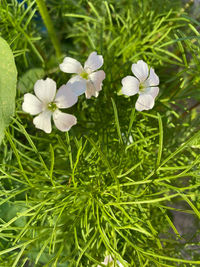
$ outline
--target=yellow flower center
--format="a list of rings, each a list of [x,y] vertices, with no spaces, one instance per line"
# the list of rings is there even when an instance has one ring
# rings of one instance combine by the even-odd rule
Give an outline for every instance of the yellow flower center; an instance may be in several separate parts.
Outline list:
[[[87,72],[82,72],[80,75],[82,78],[88,80],[89,77],[87,76],[89,76]]]
[[[57,108],[57,107],[56,103],[52,102],[47,105],[49,106],[47,106],[50,111],[54,112]]]
[[[142,83],[140,83],[139,88],[139,89],[140,92],[144,92],[146,88],[146,86]]]

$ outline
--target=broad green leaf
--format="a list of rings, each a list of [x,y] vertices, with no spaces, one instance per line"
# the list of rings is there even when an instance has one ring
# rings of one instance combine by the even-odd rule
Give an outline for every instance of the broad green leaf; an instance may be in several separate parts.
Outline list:
[[[19,78],[18,87],[21,93],[25,93],[33,91],[33,88],[36,81],[40,79],[44,78],[45,74],[44,70],[40,68],[33,68],[24,73],[22,76],[22,77]]]
[[[12,116],[14,115],[15,107],[16,86],[17,78],[17,72],[14,59],[13,54],[9,46],[6,41],[2,38],[0,36],[0,63],[1,61],[0,68],[0,144],[2,140],[4,135],[4,131],[5,129],[8,125]]]

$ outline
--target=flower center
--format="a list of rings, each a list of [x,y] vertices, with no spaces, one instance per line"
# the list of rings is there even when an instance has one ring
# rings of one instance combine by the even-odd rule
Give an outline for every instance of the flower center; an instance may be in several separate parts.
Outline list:
[[[49,110],[53,112],[57,109],[57,107],[56,103],[52,102],[50,102],[47,107],[48,107]]]
[[[140,83],[139,87],[139,91],[142,92],[144,92],[146,88],[145,84],[144,83]]]
[[[88,80],[89,77],[87,76],[89,76],[87,72],[82,72],[80,75],[82,78]]]

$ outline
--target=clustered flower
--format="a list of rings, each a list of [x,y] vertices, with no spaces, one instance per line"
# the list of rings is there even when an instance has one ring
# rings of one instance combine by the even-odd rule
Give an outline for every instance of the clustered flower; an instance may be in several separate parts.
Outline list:
[[[38,115],[33,120],[35,127],[44,131],[47,133],[50,133],[52,129],[51,124],[51,116],[53,116],[53,120],[57,128],[62,131],[68,131],[77,121],[76,117],[70,114],[63,113],[58,109],[68,108],[72,106],[77,102],[78,98],[76,94],[72,90],[73,85],[69,81],[66,85],[62,85],[56,93],[56,83],[52,79],[48,78],[45,80],[39,80],[35,83],[34,88],[35,95],[28,93],[24,95],[24,101],[22,107],[24,111],[33,115]],[[80,86],[80,82],[76,82],[76,87]]]
[[[102,88],[102,82],[105,78],[105,73],[103,70],[97,71],[96,70],[100,68],[103,64],[103,59],[102,55],[97,55],[97,53],[96,52],[92,52],[89,56],[84,65],[84,69],[81,64],[81,63],[74,59],[70,57],[65,57],[65,58],[62,64],[60,64],[60,68],[63,72],[68,73],[73,73],[77,74],[68,81],[73,82],[77,81],[81,82],[82,86],[81,90],[78,90],[75,86],[74,88],[74,92],[78,95],[80,95],[85,92],[86,99],[87,98],[91,98],[91,96],[93,96],[97,97],[99,93],[99,92]]]
[[[22,105],[22,110],[32,115],[38,115],[32,120],[35,127],[48,133],[52,132],[51,119],[52,116],[56,127],[62,132],[69,131],[73,125],[77,123],[77,118],[73,115],[61,112],[59,109],[64,109],[72,107],[78,101],[78,97],[84,93],[87,99],[91,98],[93,96],[98,97],[99,93],[102,89],[102,83],[105,78],[105,72],[102,70],[97,70],[103,66],[103,59],[102,55],[97,55],[97,52],[91,52],[83,67],[79,61],[70,57],[65,57],[63,62],[59,66],[62,72],[75,74],[66,84],[61,86],[56,93],[56,82],[49,78],[45,80],[39,80],[35,83],[34,88],[35,95],[28,93],[24,95],[24,101]],[[159,92],[159,78],[156,74],[153,68],[149,69],[147,64],[143,60],[139,60],[136,64],[132,64],[132,71],[135,76],[127,76],[122,79],[122,93],[127,96],[131,96],[139,93],[139,96],[135,106],[136,110],[140,111],[152,109],[155,103],[155,99]]]
[[[84,67],[77,60],[70,57],[65,57],[63,63],[59,65],[62,72],[69,73],[75,73],[75,75],[65,84],[60,87],[56,93],[56,82],[49,78],[45,80],[39,80],[35,83],[34,88],[35,95],[28,93],[24,95],[24,101],[22,105],[22,110],[32,115],[38,115],[32,120],[35,127],[42,130],[47,133],[52,132],[51,119],[52,117],[56,127],[61,131],[65,132],[70,130],[72,126],[76,124],[77,120],[75,116],[67,113],[61,112],[60,109],[66,109],[71,107],[78,102],[78,97],[84,93],[87,99],[93,96],[97,97],[102,88],[102,83],[105,78],[105,72],[102,70],[98,70],[103,64],[103,57],[95,52],[92,52],[89,56],[84,65]],[[159,92],[159,78],[156,74],[153,68],[149,68],[147,64],[143,60],[139,60],[136,64],[132,64],[132,71],[135,76],[127,76],[122,79],[122,93],[127,96],[131,96],[136,94],[140,94],[135,105],[136,110],[140,111],[152,109],[155,103],[155,99]],[[118,260],[114,261],[111,255],[107,255],[101,265],[112,267],[116,266],[121,267],[125,267]]]
[[[148,67],[148,66],[143,60],[139,60],[136,64],[132,64],[132,68],[131,69],[135,77],[133,76],[126,76],[126,77],[122,79],[122,93],[128,96],[136,95],[138,92],[139,96],[136,102],[136,107],[135,105],[136,110],[140,111],[152,109],[154,105],[155,99],[159,92],[159,88],[157,87],[159,84],[159,78],[155,73],[154,69],[150,68],[150,71]]]
[[[38,115],[32,120],[35,127],[49,133],[52,131],[51,121],[51,117],[53,117],[53,120],[56,126],[59,130],[64,132],[70,130],[72,126],[76,124],[78,119],[73,115],[61,112],[59,109],[65,109],[73,106],[78,101],[78,97],[85,92],[86,98],[91,98],[91,96],[98,96],[99,92],[102,88],[102,82],[105,78],[105,73],[103,70],[97,71],[103,64],[103,57],[95,52],[92,52],[85,63],[83,68],[80,63],[76,60],[66,56],[62,64],[60,64],[60,68],[63,72],[70,73],[76,73],[77,75],[73,77],[68,81],[66,85],[62,85],[56,93],[56,82],[49,78],[45,80],[39,80],[35,83],[34,88],[35,95],[28,93],[24,95],[24,101],[22,105],[22,110],[32,115]]]

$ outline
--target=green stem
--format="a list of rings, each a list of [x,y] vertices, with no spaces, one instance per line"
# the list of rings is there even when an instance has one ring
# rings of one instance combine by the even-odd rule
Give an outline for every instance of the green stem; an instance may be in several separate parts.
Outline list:
[[[42,18],[46,27],[51,40],[56,52],[56,56],[60,59],[62,54],[61,52],[60,45],[59,41],[56,35],[54,27],[52,21],[50,17],[46,6],[44,0],[36,0],[37,5]]]

